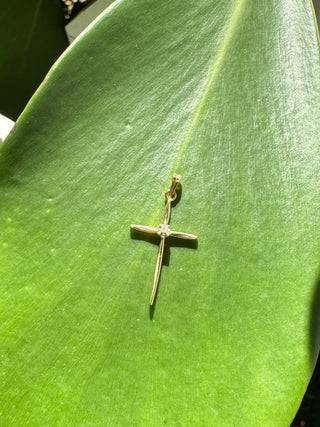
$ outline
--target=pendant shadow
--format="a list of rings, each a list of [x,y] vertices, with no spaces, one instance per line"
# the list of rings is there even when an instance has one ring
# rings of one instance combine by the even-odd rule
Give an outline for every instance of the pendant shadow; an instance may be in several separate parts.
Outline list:
[[[171,237],[167,237],[165,242],[162,265],[168,267],[170,263],[170,247],[180,247],[187,248],[195,250],[198,248],[198,240],[193,240],[179,239]],[[145,233],[131,228],[130,233],[132,240],[142,240],[151,244],[159,246],[160,240],[160,236],[152,234]],[[149,315],[151,321],[154,316],[156,306],[158,291],[160,286],[161,280],[161,276],[162,268],[161,270],[159,280],[159,284],[156,292],[153,304],[149,308]]]

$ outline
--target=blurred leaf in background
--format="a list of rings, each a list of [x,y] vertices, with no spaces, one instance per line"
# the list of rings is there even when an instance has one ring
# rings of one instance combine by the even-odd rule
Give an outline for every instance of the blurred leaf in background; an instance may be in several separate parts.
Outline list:
[[[65,22],[61,5],[59,0],[11,0],[1,2],[0,26],[0,113],[15,121],[18,117],[54,62],[66,48],[68,44],[64,28]]]

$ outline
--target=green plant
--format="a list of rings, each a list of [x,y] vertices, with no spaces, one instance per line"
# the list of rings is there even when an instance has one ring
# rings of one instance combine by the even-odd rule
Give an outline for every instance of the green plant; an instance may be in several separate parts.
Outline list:
[[[18,121],[14,133],[2,144],[0,159],[1,295],[2,355],[0,404],[3,422],[21,424],[145,425],[286,426],[292,420],[308,383],[319,348],[317,296],[319,257],[319,85],[319,51],[313,16],[309,1],[177,1],[164,2],[123,0],[115,3],[58,61]],[[199,235],[198,249],[171,247],[169,267],[164,266],[155,311],[150,317],[148,302],[157,247],[130,238],[129,223],[156,225],[162,220],[165,193],[173,172],[182,173],[183,193],[172,218],[172,227]]]
[[[64,28],[64,19],[59,0],[13,0],[8,1],[4,0],[1,5],[0,24],[0,50],[1,54],[0,71],[0,113],[11,118],[12,120],[16,120],[30,98],[39,85],[54,62],[63,51],[67,48],[68,44]]]

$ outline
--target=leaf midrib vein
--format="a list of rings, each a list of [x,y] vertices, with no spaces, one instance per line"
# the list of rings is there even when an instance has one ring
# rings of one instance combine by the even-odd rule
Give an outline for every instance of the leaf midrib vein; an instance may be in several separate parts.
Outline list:
[[[189,143],[192,138],[193,131],[198,121],[207,99],[210,92],[217,82],[218,77],[229,47],[235,33],[238,24],[241,18],[243,10],[248,0],[238,0],[234,8],[225,30],[224,34],[220,41],[218,49],[209,67],[208,76],[194,108],[189,117],[188,124],[185,131],[182,135],[178,150],[172,165],[171,169],[170,178],[175,172],[179,173],[179,166]],[[151,218],[150,224],[153,224],[160,214],[160,211],[163,210],[163,198],[161,194],[157,208]]]
[[[216,84],[226,53],[235,33],[236,28],[247,0],[239,0],[235,7],[228,24],[227,24],[225,32],[222,38],[217,52],[211,63],[206,81],[200,96],[196,105],[190,116],[189,123],[185,132],[182,137],[177,155],[172,168],[173,173],[175,169],[177,169],[185,152],[187,146],[191,139],[192,133],[194,128],[197,123],[209,94],[209,93]]]

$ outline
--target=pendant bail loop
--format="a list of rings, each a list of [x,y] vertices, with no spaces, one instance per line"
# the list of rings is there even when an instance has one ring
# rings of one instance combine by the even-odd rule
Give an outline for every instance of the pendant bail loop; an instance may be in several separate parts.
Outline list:
[[[181,180],[182,176],[176,173],[174,173],[172,180],[170,189],[165,193],[166,198],[168,202],[171,202],[175,200],[177,196],[177,192],[176,191]]]

